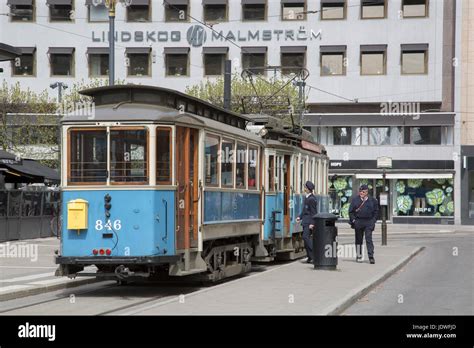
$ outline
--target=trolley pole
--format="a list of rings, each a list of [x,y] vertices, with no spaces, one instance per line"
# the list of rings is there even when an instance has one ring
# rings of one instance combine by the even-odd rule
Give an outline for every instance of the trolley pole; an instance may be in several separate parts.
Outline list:
[[[387,220],[386,222],[387,216],[387,205],[383,205],[382,208],[382,227],[381,225],[382,231],[382,246],[386,246],[387,244]],[[387,170],[383,169],[383,191],[385,195],[386,179],[386,171]]]
[[[109,85],[112,86],[114,85],[115,75],[114,65],[115,59],[115,16],[116,0],[107,0],[109,11]]]
[[[299,97],[298,101],[299,103],[298,107],[299,109],[299,123],[298,125],[300,129],[300,134],[302,131],[302,121],[304,110],[304,106],[305,100],[304,102],[305,94],[305,88],[306,84],[304,80],[300,80],[296,82],[297,87],[298,85]]]

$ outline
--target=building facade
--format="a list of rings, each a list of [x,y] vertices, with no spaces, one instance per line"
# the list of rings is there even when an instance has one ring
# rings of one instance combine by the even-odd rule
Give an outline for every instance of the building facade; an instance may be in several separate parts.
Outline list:
[[[179,90],[222,75],[226,58],[232,60],[233,72],[240,73],[244,68],[268,77],[291,74],[299,67],[305,67],[311,73],[306,81],[307,108],[304,123],[319,141],[326,145],[331,158],[332,210],[346,218],[347,202],[360,183],[368,183],[375,197],[384,189],[389,193],[389,219],[395,223],[460,223],[462,210],[461,179],[460,116],[455,107],[460,75],[456,60],[460,53],[457,42],[461,32],[461,0],[234,0],[133,0],[117,7],[116,27],[115,78],[131,83],[163,86]],[[2,63],[4,79],[38,91],[45,90],[56,95],[49,85],[56,82],[69,84],[93,78],[106,78],[108,73],[108,11],[101,0],[4,0],[0,6],[0,24],[0,41],[21,48],[24,56],[10,64]],[[381,170],[377,168],[376,159],[383,156],[392,158],[392,169],[386,169],[387,180],[383,188]],[[263,66],[283,66],[279,72],[266,71]],[[213,25],[211,29],[202,23]]]

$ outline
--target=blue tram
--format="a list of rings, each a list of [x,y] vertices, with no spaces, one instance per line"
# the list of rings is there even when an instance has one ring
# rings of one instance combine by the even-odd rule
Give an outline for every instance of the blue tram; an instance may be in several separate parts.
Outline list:
[[[327,179],[328,159],[324,147],[313,142],[307,131],[297,135],[280,126],[278,120],[268,116],[237,114],[173,90],[139,85],[122,85],[85,90],[80,93],[93,98],[94,111],[91,115],[71,114],[62,119],[62,162],[63,221],[60,252],[56,259],[58,276],[91,275],[125,282],[138,277],[152,279],[173,276],[194,276],[214,281],[250,270],[252,261],[268,262],[277,259],[293,259],[301,256],[303,250],[302,229],[294,220],[301,209],[304,181],[314,181],[320,209],[327,209]],[[95,273],[84,273],[84,268],[93,265],[98,269]]]

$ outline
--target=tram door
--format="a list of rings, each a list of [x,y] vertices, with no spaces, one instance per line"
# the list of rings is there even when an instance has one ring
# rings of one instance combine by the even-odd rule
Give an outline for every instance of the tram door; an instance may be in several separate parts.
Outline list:
[[[176,237],[176,244],[177,250],[181,250],[198,247],[198,196],[199,192],[198,177],[198,130],[190,128],[181,127],[177,127],[176,136],[176,170],[177,200],[176,204],[177,210]]]
[[[290,207],[291,191],[290,193],[291,187],[290,175],[291,165],[291,155],[284,155],[284,178],[283,176],[284,183],[284,206],[283,210],[284,218],[284,230],[287,236],[289,236],[291,232],[290,229]]]

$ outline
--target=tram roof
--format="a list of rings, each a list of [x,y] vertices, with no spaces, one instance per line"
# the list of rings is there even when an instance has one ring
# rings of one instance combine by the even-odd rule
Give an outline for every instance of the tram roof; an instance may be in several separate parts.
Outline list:
[[[80,91],[80,94],[92,97],[96,106],[109,105],[114,105],[118,106],[125,103],[138,104],[147,104],[170,109],[179,109],[186,112],[215,120],[233,127],[244,129],[246,125],[251,119],[241,114],[227,110],[200,99],[175,90],[162,87],[143,85],[128,84],[122,85],[106,86],[88,89]]]

